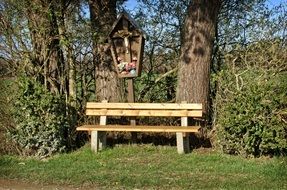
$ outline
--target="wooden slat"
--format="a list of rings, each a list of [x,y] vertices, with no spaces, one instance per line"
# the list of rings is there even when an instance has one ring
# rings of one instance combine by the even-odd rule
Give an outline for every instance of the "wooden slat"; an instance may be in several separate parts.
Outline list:
[[[110,116],[145,116],[162,117],[166,116],[175,117],[202,117],[202,111],[196,110],[196,111],[176,110],[109,110],[91,109],[86,109],[86,115],[90,115],[99,116],[103,115]]]
[[[158,109],[177,110],[179,109],[184,110],[191,110],[189,109],[196,110],[202,110],[202,104],[188,103],[180,103],[182,104],[176,103],[103,103],[91,102],[87,102],[86,108],[106,109],[150,109]]]
[[[198,132],[198,131],[200,127],[198,126],[185,126],[187,127],[179,126],[139,126],[121,125],[84,125],[76,128],[77,131],[113,131],[118,132],[122,131],[127,132]]]

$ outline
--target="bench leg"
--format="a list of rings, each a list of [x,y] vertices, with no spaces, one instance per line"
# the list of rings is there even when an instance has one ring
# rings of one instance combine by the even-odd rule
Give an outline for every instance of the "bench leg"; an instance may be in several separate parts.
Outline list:
[[[104,149],[106,146],[106,132],[96,131],[92,131],[91,134],[91,147],[92,151],[96,152],[100,152],[99,151]]]
[[[176,133],[177,143],[177,150],[179,154],[189,153],[190,151],[190,149],[189,144],[190,146],[189,139],[189,134],[187,133]],[[181,126],[188,126],[188,118],[186,117],[181,117]]]
[[[189,153],[190,152],[189,141],[189,135],[186,133],[176,133],[177,143],[177,150],[179,154]]]
[[[92,131],[91,136],[91,149],[95,152],[99,152],[99,151],[104,149],[105,147],[106,149],[106,132],[102,131]],[[106,125],[107,117],[108,116],[100,116],[100,125]],[[105,102],[107,101],[102,101]]]

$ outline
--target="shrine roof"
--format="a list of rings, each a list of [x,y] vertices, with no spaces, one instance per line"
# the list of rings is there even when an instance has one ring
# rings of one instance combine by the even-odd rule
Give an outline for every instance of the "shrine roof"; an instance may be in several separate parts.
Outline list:
[[[110,37],[112,34],[114,30],[120,23],[121,19],[125,18],[125,19],[129,21],[129,22],[136,30],[142,34],[145,39],[147,39],[147,35],[146,34],[131,16],[125,11],[123,11],[118,17],[116,21],[114,23],[108,36]]]

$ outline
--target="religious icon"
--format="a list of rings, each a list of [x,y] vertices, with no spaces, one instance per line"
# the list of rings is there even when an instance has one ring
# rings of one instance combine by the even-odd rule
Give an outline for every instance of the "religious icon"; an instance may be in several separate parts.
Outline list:
[[[133,19],[126,13],[126,12],[122,13],[114,24],[111,31],[109,35],[109,41],[111,44],[111,50],[113,58],[117,71],[119,77],[131,77],[131,78],[135,77],[140,76],[142,60],[144,43],[146,37],[144,33],[137,25]]]

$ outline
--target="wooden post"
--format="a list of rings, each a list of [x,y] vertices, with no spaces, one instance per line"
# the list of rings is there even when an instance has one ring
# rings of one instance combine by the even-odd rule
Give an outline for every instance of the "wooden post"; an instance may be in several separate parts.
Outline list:
[[[106,149],[106,132],[100,131],[92,131],[91,134],[91,149],[95,152],[99,152],[99,151],[104,149],[105,147]],[[100,125],[106,125],[107,117],[108,116],[100,116]],[[105,100],[101,101],[104,103],[107,103],[107,101]]]
[[[133,79],[127,79],[128,81],[128,102],[133,103],[135,98],[134,97],[134,86]]]
[[[128,102],[133,103],[135,102],[134,91],[134,85],[133,78],[132,78],[127,79],[128,85]],[[132,60],[131,55],[131,51],[129,51],[130,45],[129,38],[125,38],[125,44],[126,48],[125,55],[125,59],[129,64]],[[127,32],[129,32],[129,24],[127,20],[123,19],[122,21],[123,27],[123,29]],[[132,132],[132,142],[135,142],[137,138],[137,136],[136,132]],[[130,125],[136,125],[136,121],[133,116],[132,118],[131,116],[130,121]]]
[[[176,133],[177,143],[177,150],[179,154],[189,153],[190,151],[190,149],[189,144],[190,146],[189,139],[189,133]],[[188,117],[181,117],[181,126],[188,126]],[[181,103],[186,103],[185,101]]]
[[[131,103],[135,102],[134,93],[134,86],[133,79],[128,79],[128,102],[132,102]],[[131,133],[132,137],[132,142],[135,143],[136,143],[137,139],[137,133],[135,132],[133,132]],[[136,125],[136,121],[134,117],[131,117],[130,120],[130,125],[134,126]]]

